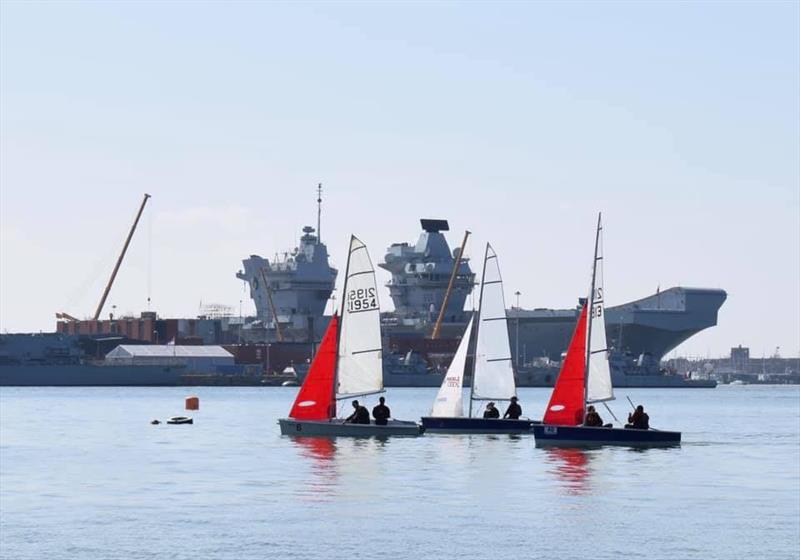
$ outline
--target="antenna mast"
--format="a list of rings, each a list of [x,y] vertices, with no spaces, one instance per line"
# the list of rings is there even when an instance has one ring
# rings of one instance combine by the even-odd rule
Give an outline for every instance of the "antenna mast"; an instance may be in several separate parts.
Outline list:
[[[317,233],[317,237],[318,243],[321,243],[321,204],[322,200],[321,198],[322,188],[322,184],[318,182],[317,192],[318,196],[317,200],[318,206],[318,210]]]

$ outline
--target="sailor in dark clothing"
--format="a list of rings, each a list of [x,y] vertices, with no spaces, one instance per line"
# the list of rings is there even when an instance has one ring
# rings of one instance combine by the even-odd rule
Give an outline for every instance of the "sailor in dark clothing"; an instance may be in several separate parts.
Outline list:
[[[368,410],[363,406],[362,407],[356,399],[352,403],[353,408],[355,409],[353,413],[348,417],[345,420],[346,423],[360,424],[370,424],[370,419]]]
[[[587,412],[584,422],[584,426],[595,427],[602,427],[603,423],[602,419],[596,411],[594,406],[589,406]]]
[[[518,400],[516,396],[512,396],[510,400],[511,401],[504,414],[503,418],[506,419],[506,418],[510,419],[515,420],[519,419],[522,413],[521,406],[517,403]]]
[[[649,416],[645,413],[642,405],[638,405],[633,413],[628,415],[628,424],[625,425],[625,428],[634,429],[638,429],[649,430]]]
[[[489,419],[498,419],[500,416],[499,410],[495,406],[495,402],[489,402],[487,405],[482,418]]]
[[[387,425],[389,419],[391,415],[389,407],[385,405],[385,398],[380,396],[379,400],[379,404],[373,408],[372,413],[375,420],[375,425]]]

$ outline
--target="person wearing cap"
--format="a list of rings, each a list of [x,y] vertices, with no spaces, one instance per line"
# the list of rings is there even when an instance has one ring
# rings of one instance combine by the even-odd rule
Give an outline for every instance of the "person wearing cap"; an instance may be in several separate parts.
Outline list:
[[[482,418],[489,419],[498,419],[500,416],[499,410],[495,406],[495,402],[489,402],[487,405]]]
[[[518,400],[516,396],[512,396],[510,400],[511,401],[503,417],[505,419],[509,419],[516,420],[520,418],[522,414],[522,410],[520,405],[518,404]]]

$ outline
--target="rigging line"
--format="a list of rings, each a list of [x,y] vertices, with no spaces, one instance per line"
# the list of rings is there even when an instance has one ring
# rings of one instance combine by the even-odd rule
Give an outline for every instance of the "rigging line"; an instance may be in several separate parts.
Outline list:
[[[603,402],[603,404],[606,409],[612,416],[616,422],[620,422],[613,412],[607,404],[606,402]]]
[[[379,307],[372,307],[374,308],[358,310],[348,311],[348,313],[352,315],[353,314],[365,312],[375,311],[379,311]]]

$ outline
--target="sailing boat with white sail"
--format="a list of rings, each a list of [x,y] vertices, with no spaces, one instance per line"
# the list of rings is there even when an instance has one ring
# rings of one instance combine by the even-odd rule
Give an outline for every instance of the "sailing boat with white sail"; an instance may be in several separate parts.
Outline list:
[[[585,426],[587,404],[614,400],[608,356],[607,340],[605,330],[604,291],[602,271],[603,261],[601,239],[602,227],[600,214],[597,224],[591,286],[587,302],[582,308],[565,358],[545,413],[542,424],[532,427],[537,445],[579,446],[592,445],[667,446],[680,444],[681,436],[680,432]]]
[[[352,235],[349,250],[343,292],[341,317],[333,315],[303,384],[298,393],[288,418],[279,420],[282,435],[333,436],[420,435],[420,426],[414,422],[390,420],[385,425],[348,423],[336,418],[336,402],[340,400],[383,392],[382,349],[380,326],[380,311],[374,269],[365,244]]]
[[[497,257],[491,246],[487,243],[484,261],[478,313],[469,322],[435,400],[431,416],[421,418],[425,431],[448,433],[529,433],[533,421],[526,419],[473,418],[474,403],[482,401],[507,401],[516,396],[516,390],[507,323],[502,280]],[[475,354],[472,361],[472,383],[470,388],[469,415],[464,418],[463,401],[463,386],[468,352],[475,329]]]

